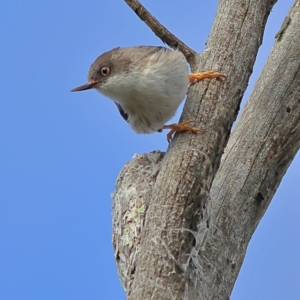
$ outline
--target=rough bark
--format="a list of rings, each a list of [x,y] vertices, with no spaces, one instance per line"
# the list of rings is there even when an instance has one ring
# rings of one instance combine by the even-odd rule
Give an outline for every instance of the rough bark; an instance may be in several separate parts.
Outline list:
[[[224,294],[230,295],[246,253],[247,246],[257,226],[269,205],[287,169],[300,147],[300,1],[297,0],[288,15],[289,25],[278,35],[270,55],[231,135],[223,156],[221,165],[217,173],[210,191],[213,202],[212,208],[213,234],[208,236],[205,254],[210,263],[203,262],[201,266],[206,279],[202,284],[204,290],[208,292],[209,298],[216,299],[222,299]],[[201,299],[189,297],[186,299]]]
[[[193,71],[215,69],[228,75],[226,82],[214,80],[195,84],[189,90],[182,120],[194,119],[205,128],[206,133],[202,135],[181,134],[176,136],[166,153],[157,152],[138,156],[124,167],[119,176],[114,197],[114,233],[113,240],[120,277],[129,299],[225,299],[229,297],[241,266],[248,243],[289,165],[300,146],[300,29],[300,1],[296,0],[295,4],[289,14],[289,23],[278,36],[271,54],[232,134],[231,127],[238,113],[240,102],[246,88],[263,34],[266,20],[275,1],[267,0],[260,1],[230,0],[219,2],[218,11],[206,50],[195,58],[197,62],[191,66]],[[222,163],[219,169],[222,154]]]

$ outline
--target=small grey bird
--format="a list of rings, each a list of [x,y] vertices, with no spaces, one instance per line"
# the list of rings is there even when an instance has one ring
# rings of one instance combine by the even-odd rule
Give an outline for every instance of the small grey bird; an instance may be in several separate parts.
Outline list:
[[[201,80],[205,78],[217,78],[221,77],[226,78],[225,75],[211,71],[192,74],[188,74],[188,69],[187,62],[183,54],[177,50],[173,51],[164,47],[148,46],[135,46],[137,47],[119,48],[115,48],[99,56],[91,66],[88,75],[88,83],[73,89],[72,92],[85,90],[93,88],[114,101],[121,115],[137,133],[151,133],[165,129],[171,129],[167,136],[169,143],[175,132],[186,131],[196,133],[202,130],[189,126],[191,120],[178,124],[165,125],[174,115],[177,109],[185,97],[189,83]]]

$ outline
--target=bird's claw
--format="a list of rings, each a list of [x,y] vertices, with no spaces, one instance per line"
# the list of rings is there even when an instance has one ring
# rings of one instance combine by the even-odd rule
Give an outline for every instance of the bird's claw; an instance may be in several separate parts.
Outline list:
[[[176,123],[168,125],[166,125],[161,129],[171,129],[169,133],[167,135],[167,139],[169,143],[173,139],[173,135],[177,132],[187,131],[192,133],[194,134],[199,133],[197,132],[203,133],[204,131],[195,127],[188,126],[190,125],[190,123],[194,122],[193,120],[189,120],[178,124]]]
[[[200,81],[206,78],[222,78],[226,79],[227,77],[227,76],[218,72],[212,71],[207,71],[205,72],[193,73],[189,74],[189,80],[190,84]]]

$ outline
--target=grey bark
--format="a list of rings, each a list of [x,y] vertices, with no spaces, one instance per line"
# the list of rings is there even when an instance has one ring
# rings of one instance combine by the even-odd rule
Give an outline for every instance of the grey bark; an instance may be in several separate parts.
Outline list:
[[[300,1],[296,0],[288,16],[288,24],[278,33],[273,49],[233,131],[231,127],[237,116],[241,99],[246,88],[263,34],[266,21],[275,1],[267,0],[258,1],[230,0],[220,1],[217,14],[211,34],[207,43],[207,49],[196,57],[197,63],[190,65],[193,71],[214,69],[229,75],[226,81],[215,80],[198,83],[190,88],[181,120],[194,119],[205,128],[206,133],[202,135],[178,134],[170,145],[166,153],[156,152],[137,156],[123,168],[118,178],[114,200],[114,226],[113,241],[116,259],[121,280],[129,299],[228,299],[243,261],[248,243],[271,200],[282,178],[300,146]]]
[[[195,63],[194,59],[197,53],[192,49],[190,48],[177,37],[173,34],[156,19],[138,0],[124,0],[130,7],[139,17],[143,21],[147,24],[147,25],[162,41],[162,42],[166,44],[171,48],[180,50],[185,56],[188,63]]]

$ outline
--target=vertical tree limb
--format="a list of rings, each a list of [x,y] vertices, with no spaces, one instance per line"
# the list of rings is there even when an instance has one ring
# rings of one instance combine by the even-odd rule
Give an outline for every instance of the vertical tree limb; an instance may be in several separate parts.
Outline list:
[[[211,287],[211,280],[219,279],[221,283],[215,289],[213,299],[225,289],[230,293],[243,261],[248,244],[257,226],[269,205],[287,169],[300,147],[300,22],[300,1],[296,0],[288,16],[289,24],[282,33],[281,38],[276,40],[270,55],[231,135],[223,157],[221,166],[217,173],[211,189],[211,195],[214,201],[213,210],[214,229],[213,234],[208,240],[206,254],[214,264],[213,270],[209,265],[202,265],[203,271],[207,276],[207,281],[202,285],[207,288]]]
[[[256,2],[240,0],[220,2],[211,35],[208,41],[206,51],[197,57],[195,63],[191,64],[192,70],[217,69],[229,76],[226,82],[216,80],[199,83],[190,88],[182,119],[195,119],[205,127],[206,135],[178,135],[172,143],[162,161],[158,160],[158,167],[151,181],[140,176],[141,181],[150,182],[148,191],[135,194],[141,200],[146,195],[149,200],[144,208],[137,206],[137,213],[142,212],[141,233],[135,246],[132,242],[122,240],[125,229],[134,230],[125,219],[123,225],[119,226],[121,235],[114,238],[115,245],[120,245],[130,248],[135,247],[133,262],[131,266],[127,293],[130,299],[206,299],[214,296],[217,299],[223,299],[225,294],[229,297],[234,281],[226,277],[221,277],[215,272],[211,272],[210,287],[205,284],[210,271],[216,268],[204,251],[206,238],[210,236],[212,203],[210,199],[209,191],[229,136],[231,127],[236,117],[241,99],[245,91],[262,38],[266,20],[275,1],[267,0]],[[119,180],[114,200],[123,199],[120,194],[140,189],[138,184],[130,185],[128,179],[132,174],[129,170],[134,166],[130,165]],[[121,247],[118,246],[116,253],[117,262],[123,260],[127,256],[120,252]],[[147,174],[148,166],[141,169],[138,174]],[[211,247],[219,247],[216,241]],[[127,186],[122,185],[126,177]],[[227,257],[227,253],[222,253],[223,257]],[[154,166],[152,161],[150,169]],[[221,286],[221,292],[217,285]]]

